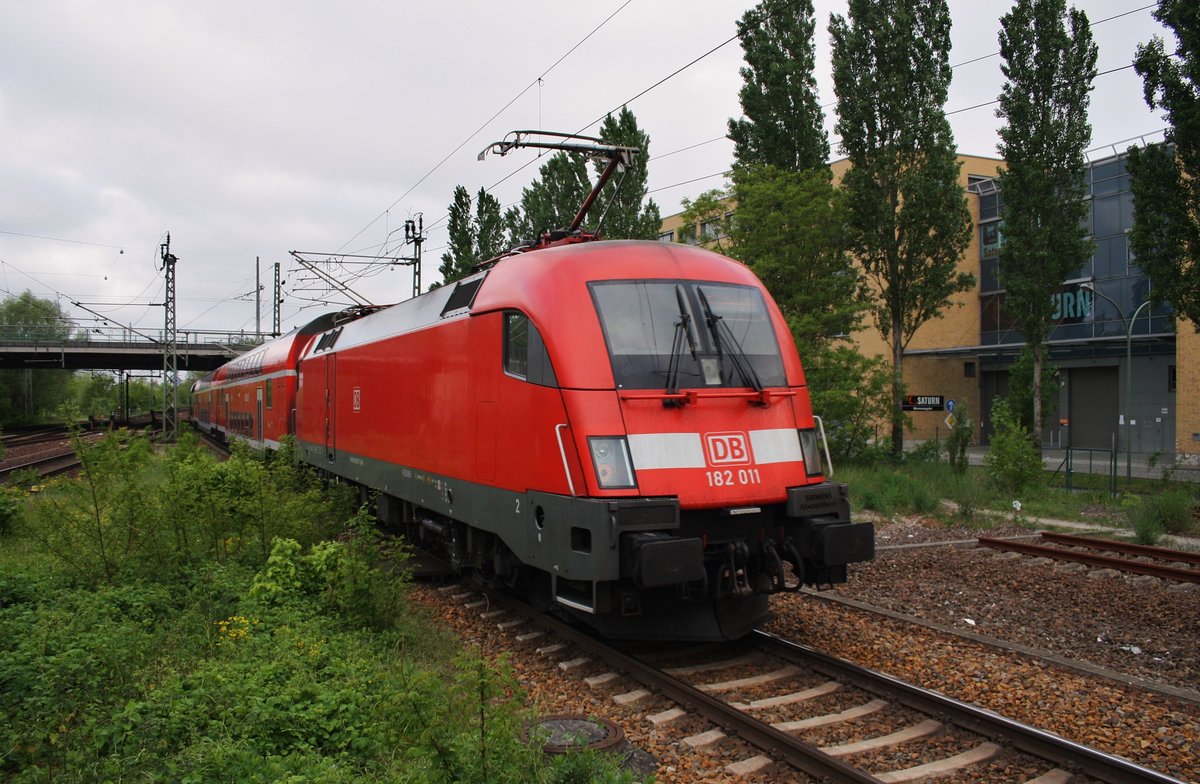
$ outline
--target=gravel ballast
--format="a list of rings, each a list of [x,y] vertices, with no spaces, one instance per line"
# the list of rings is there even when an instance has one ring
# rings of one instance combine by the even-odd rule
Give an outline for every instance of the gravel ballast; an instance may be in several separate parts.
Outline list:
[[[959,546],[882,549],[873,562],[853,566],[847,583],[830,592],[948,627],[1090,663],[1135,678],[1192,690],[1200,683],[1200,591],[1124,576],[1089,577],[1087,572],[1025,558],[1002,557],[990,550]],[[1033,656],[986,646],[949,634],[804,595],[777,597],[771,602],[775,617],[767,629],[870,668],[878,670],[1189,781],[1200,781],[1200,706],[1113,680],[1059,667]],[[877,525],[877,542],[882,546],[973,538],[977,531],[946,528],[934,521],[911,519]],[[992,529],[987,536],[1028,534],[1024,529]]]
[[[1200,594],[1118,577],[1090,578],[1084,573],[997,557],[992,552],[963,546],[880,550],[874,562],[852,566],[849,582],[832,593],[946,626],[1093,663],[1135,677],[1189,689],[1197,687]],[[1111,753],[1187,781],[1200,781],[1200,709],[1192,703],[1049,663],[1037,657],[984,645],[961,637],[804,594],[773,597],[771,632]],[[714,756],[682,748],[676,732],[665,733],[646,722],[645,715],[671,706],[659,696],[634,706],[615,706],[611,696],[638,686],[627,679],[597,691],[582,683],[583,673],[564,674],[546,657],[463,608],[435,590],[418,586],[415,592],[469,644],[478,645],[490,658],[511,650],[510,662],[539,714],[574,713],[603,716],[621,725],[631,743],[655,757],[659,782],[733,781]],[[933,521],[908,520],[876,524],[880,547],[932,541],[973,539],[979,531],[947,528]],[[985,532],[993,536],[1028,534],[1029,530],[998,528]],[[688,720],[690,732],[709,729],[705,722]],[[776,773],[748,780],[774,780]]]

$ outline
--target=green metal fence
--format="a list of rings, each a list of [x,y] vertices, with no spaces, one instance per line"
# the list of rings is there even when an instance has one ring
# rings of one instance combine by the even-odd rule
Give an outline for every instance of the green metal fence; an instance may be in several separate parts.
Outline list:
[[[1090,477],[1107,475],[1108,492],[1116,496],[1117,488],[1117,450],[1113,448],[1108,449],[1073,447],[1067,447],[1063,463],[1059,465],[1059,470],[1064,470],[1066,490],[1075,490],[1075,473],[1084,473]],[[1088,482],[1087,487],[1095,489],[1094,483]],[[1086,459],[1086,468],[1083,466]]]

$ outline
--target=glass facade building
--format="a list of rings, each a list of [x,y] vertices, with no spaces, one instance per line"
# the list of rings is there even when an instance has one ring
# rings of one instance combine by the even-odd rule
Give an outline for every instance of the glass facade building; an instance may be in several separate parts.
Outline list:
[[[1096,247],[1092,257],[1064,280],[1058,290],[1049,293],[1056,305],[1056,324],[1048,338],[1052,366],[1058,370],[1062,387],[1056,414],[1042,432],[1046,446],[1067,446],[1126,449],[1126,431],[1138,453],[1172,452],[1174,448],[1175,318],[1169,305],[1146,305],[1152,284],[1137,265],[1128,245],[1133,222],[1133,198],[1124,154],[1091,163],[1088,168],[1089,234]],[[1003,195],[992,178],[972,178],[967,189],[979,197],[978,218],[981,395],[985,420],[982,438],[989,436],[986,417],[992,399],[1007,392],[1007,371],[1024,343],[1005,307],[998,251],[1003,239]],[[1132,367],[1126,367],[1126,352],[1132,353]],[[1128,383],[1133,400],[1124,400]]]

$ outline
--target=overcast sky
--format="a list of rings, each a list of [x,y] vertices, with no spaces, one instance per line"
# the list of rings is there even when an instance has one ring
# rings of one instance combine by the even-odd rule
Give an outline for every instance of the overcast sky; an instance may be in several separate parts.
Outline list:
[[[434,3],[207,0],[203,2],[43,1],[0,4],[0,287],[58,299],[80,326],[95,326],[93,316],[71,301],[138,329],[161,330],[163,287],[158,248],[169,230],[177,265],[178,326],[190,330],[254,330],[255,257],[269,292],[273,261],[285,271],[284,331],[330,308],[312,303],[323,294],[304,285],[289,250],[376,254],[393,231],[390,250],[403,255],[403,221],[422,213],[426,228],[424,284],[434,281],[445,240],[445,215],[454,185],[489,188],[507,207],[538,171],[533,151],[476,161],[480,149],[514,129],[596,132],[600,118],[627,102],[651,140],[649,188],[664,215],[679,211],[680,199],[722,185],[733,147],[724,137],[727,118],[739,115],[741,48],[731,37],[750,0],[520,0],[510,3],[446,0]],[[1138,137],[1160,138],[1163,120],[1144,105],[1139,79],[1129,66],[1137,44],[1164,33],[1143,0],[1078,0],[1092,22],[1100,53],[1091,114],[1097,158]],[[960,152],[996,155],[995,100],[1001,85],[997,21],[1012,3],[949,0],[954,20],[952,62],[957,65],[947,107]],[[829,72],[828,17],[845,11],[845,0],[817,0],[818,82],[831,129],[834,97]],[[355,282],[352,287],[374,303],[398,302],[411,294],[411,271],[398,267]],[[262,308],[264,329],[270,329],[269,293]]]

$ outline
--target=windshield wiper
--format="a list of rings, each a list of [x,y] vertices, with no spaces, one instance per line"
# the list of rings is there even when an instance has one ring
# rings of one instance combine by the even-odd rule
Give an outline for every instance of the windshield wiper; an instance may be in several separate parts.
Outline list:
[[[678,380],[681,357],[683,352],[684,342],[688,345],[692,358],[696,360],[696,348],[691,327],[691,317],[687,310],[684,294],[681,287],[677,285],[675,290],[679,311],[680,320],[676,322],[665,393],[673,395],[679,392]],[[676,405],[678,401],[672,400],[665,400],[663,405]]]
[[[762,392],[764,388],[741,345],[721,316],[715,315],[709,304],[707,297],[702,287],[697,286],[697,291],[718,356],[718,362],[723,358],[723,345],[727,340],[729,347],[729,357],[744,384],[751,387],[757,392]]]

